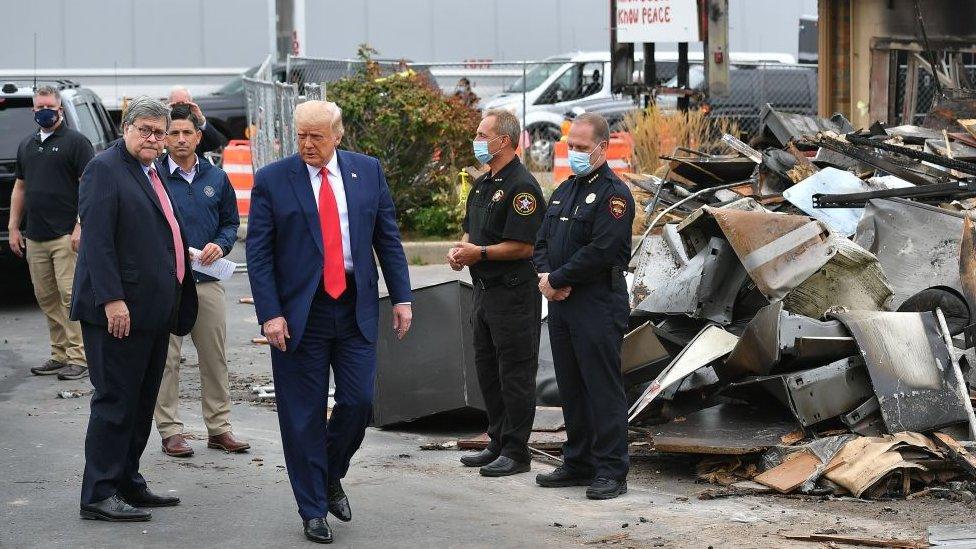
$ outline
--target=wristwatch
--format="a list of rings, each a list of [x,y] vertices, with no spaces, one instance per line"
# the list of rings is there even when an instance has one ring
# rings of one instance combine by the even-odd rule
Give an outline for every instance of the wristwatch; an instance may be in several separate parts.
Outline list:
[[[481,246],[481,259],[483,260],[487,260],[488,258],[487,250],[487,246]]]

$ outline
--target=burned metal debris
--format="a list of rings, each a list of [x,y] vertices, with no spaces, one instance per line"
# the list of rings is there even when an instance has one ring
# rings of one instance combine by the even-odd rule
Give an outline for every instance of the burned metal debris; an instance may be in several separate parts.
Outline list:
[[[911,126],[855,131],[843,117],[828,120],[765,109],[763,115],[763,138],[748,145],[728,135],[721,140],[739,157],[685,150],[668,158],[674,178],[656,179],[651,185],[663,190],[645,210],[651,223],[633,259],[632,327],[628,350],[629,364],[654,362],[643,378],[631,378],[630,424],[648,429],[650,441],[658,452],[741,457],[766,452],[761,464],[744,477],[781,491],[877,498],[910,496],[957,478],[976,479],[976,458],[966,451],[976,430],[968,383],[976,354],[976,229],[971,218],[976,199],[976,162],[970,162],[971,137]],[[637,346],[650,345],[643,355]]]

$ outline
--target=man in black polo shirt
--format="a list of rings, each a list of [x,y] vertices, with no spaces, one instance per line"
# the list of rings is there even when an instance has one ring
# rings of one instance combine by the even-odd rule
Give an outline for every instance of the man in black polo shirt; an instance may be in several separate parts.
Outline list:
[[[51,357],[44,365],[30,369],[36,375],[58,375],[59,380],[78,379],[87,376],[87,363],[79,324],[68,318],[74,274],[81,229],[78,220],[78,189],[80,177],[93,155],[93,147],[89,140],[79,132],[65,127],[60,94],[56,88],[49,86],[37,87],[33,100],[35,120],[40,128],[21,143],[16,159],[16,179],[12,195],[9,221],[10,245],[15,254],[22,257],[26,254],[36,298],[48,321],[51,345]],[[22,220],[25,227],[21,234]]]
[[[469,265],[474,287],[474,311],[472,317],[476,364],[480,387],[487,408],[489,444],[486,450],[460,458],[464,466],[479,467],[483,476],[498,477],[529,471],[531,459],[527,445],[535,414],[535,381],[538,364],[541,306],[541,296],[531,259],[535,239],[544,215],[545,203],[539,184],[515,155],[520,132],[518,119],[506,110],[488,110],[479,126],[473,146],[477,160],[489,166],[490,172],[478,179],[468,196],[462,241],[449,252],[448,259],[455,271]]]

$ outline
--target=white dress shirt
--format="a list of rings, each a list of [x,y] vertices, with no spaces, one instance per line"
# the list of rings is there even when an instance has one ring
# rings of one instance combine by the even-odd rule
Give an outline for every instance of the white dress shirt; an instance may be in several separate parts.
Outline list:
[[[188,183],[192,183],[199,166],[199,157],[194,154],[195,163],[189,172],[184,172],[182,168],[173,160],[172,156],[168,156],[168,161],[170,173],[177,173]]]
[[[328,182],[335,198],[340,222],[340,229],[342,241],[344,266],[346,272],[353,272],[353,265],[349,233],[349,222],[348,209],[342,176],[338,166],[337,153],[334,153],[331,159],[324,168],[328,171]],[[318,210],[319,194],[322,182],[321,169],[306,164],[311,182],[313,195]]]

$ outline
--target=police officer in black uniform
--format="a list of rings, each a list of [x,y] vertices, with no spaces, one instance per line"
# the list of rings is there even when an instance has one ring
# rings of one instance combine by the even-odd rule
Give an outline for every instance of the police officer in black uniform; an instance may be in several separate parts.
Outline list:
[[[634,201],[628,188],[611,170],[606,162],[609,134],[608,124],[601,115],[586,113],[575,118],[568,135],[570,167],[575,175],[558,186],[551,198],[535,247],[534,262],[539,273],[539,287],[544,296],[550,300],[548,322],[555,372],[567,430],[567,440],[563,448],[564,464],[548,474],[537,475],[536,482],[543,487],[587,486],[586,496],[591,499],[610,499],[627,492],[626,477],[629,467],[627,433],[627,404],[621,374],[620,351],[629,316],[628,298],[624,272],[630,260],[632,222],[634,218]]]
[[[449,253],[448,260],[456,271],[468,265],[474,286],[473,336],[479,384],[487,408],[489,444],[486,450],[460,458],[464,466],[481,467],[480,474],[490,477],[500,477],[529,471],[531,459],[527,443],[535,416],[535,384],[538,362],[541,299],[537,276],[531,260],[536,236],[545,212],[545,203],[539,184],[515,155],[520,133],[519,120],[507,110],[488,110],[480,123],[473,145],[477,159],[491,170],[476,181],[467,199],[463,238]]]

